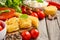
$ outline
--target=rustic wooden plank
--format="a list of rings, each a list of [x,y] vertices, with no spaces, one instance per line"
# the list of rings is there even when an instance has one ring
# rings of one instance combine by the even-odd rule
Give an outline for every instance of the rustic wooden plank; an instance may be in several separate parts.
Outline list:
[[[58,21],[59,29],[60,29],[60,11],[58,11],[57,14],[58,14],[57,17],[57,23]],[[59,34],[59,38],[57,39],[60,40],[60,36]],[[60,32],[59,30],[59,32],[60,35]]]
[[[60,9],[58,12],[57,10],[57,15],[58,13],[57,17],[57,21],[59,26],[59,31],[60,29]],[[52,0],[59,3],[60,5],[60,0]],[[60,40],[60,30],[59,33],[59,35],[58,38],[59,36],[58,40]]]
[[[60,26],[60,11],[57,11],[57,21],[59,26]],[[60,28],[60,27],[59,27],[59,28]]]
[[[39,40],[49,40],[48,37],[46,26],[45,19],[44,19],[40,21],[39,24],[38,31],[39,29],[40,34],[38,38],[36,39]]]
[[[57,20],[59,27],[60,25],[60,11],[57,11]]]
[[[56,19],[54,20],[50,20],[46,19],[48,31],[49,32],[50,40],[58,40],[59,36],[59,27]]]

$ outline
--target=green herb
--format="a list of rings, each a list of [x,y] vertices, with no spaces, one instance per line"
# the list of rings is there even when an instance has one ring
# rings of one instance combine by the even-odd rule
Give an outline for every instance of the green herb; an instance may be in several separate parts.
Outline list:
[[[38,2],[43,3],[43,0],[35,0]]]
[[[22,13],[21,8],[19,6],[15,6],[15,10],[18,12]]]
[[[7,7],[16,8],[14,9],[18,12],[21,12],[21,8],[18,6],[22,5],[22,2],[24,1],[20,0],[0,0],[0,7],[3,6]]]
[[[25,19],[29,18],[28,17],[28,15],[26,14],[22,14],[20,17],[20,18]]]
[[[10,10],[2,10],[1,12],[0,10],[0,14],[2,14],[4,12],[10,12]]]
[[[23,3],[22,2],[21,0],[7,0],[6,3],[7,6],[10,7],[15,8],[16,11],[21,13],[21,10],[19,6]]]

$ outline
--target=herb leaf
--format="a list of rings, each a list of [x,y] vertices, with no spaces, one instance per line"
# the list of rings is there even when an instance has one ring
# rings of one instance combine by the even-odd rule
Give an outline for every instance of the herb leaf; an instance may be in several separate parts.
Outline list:
[[[43,3],[43,0],[37,0],[35,1]]]
[[[22,14],[20,17],[20,18],[25,19],[29,18],[28,17],[28,15],[26,14]]]

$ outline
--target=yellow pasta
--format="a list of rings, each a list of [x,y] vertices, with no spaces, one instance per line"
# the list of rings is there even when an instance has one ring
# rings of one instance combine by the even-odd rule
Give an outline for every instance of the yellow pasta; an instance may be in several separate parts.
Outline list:
[[[21,17],[19,16],[23,14],[17,12],[16,11],[15,16],[19,17]]]
[[[18,20],[19,22],[18,18],[14,17],[12,18],[11,18],[7,20],[6,19],[7,28],[7,32],[12,32],[18,30],[19,30],[19,27]]]
[[[49,7],[45,7],[44,10],[45,14],[48,15],[54,16],[56,14],[57,10],[58,9],[54,6],[47,6]]]
[[[11,32],[16,31],[20,29],[23,29],[33,27],[37,28],[38,26],[39,21],[38,18],[31,16],[27,16],[29,17],[25,19],[21,18],[20,19],[20,15],[21,15],[23,14],[17,15],[20,13],[16,14],[18,17],[19,18],[14,17],[7,20],[6,19],[7,28],[7,32]]]
[[[39,22],[38,18],[31,16],[29,16],[29,18],[32,22],[32,26],[36,28],[38,27]]]
[[[28,18],[26,19],[19,19],[19,22],[20,28],[30,28],[32,25],[32,21]]]

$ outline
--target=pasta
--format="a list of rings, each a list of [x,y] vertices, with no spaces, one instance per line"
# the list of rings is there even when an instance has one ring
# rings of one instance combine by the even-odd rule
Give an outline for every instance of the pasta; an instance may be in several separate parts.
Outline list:
[[[11,18],[8,20],[6,20],[7,28],[7,32],[12,32],[20,29],[19,28],[18,20],[19,22],[18,18],[14,17],[12,18]]]
[[[32,22],[32,26],[36,28],[38,27],[39,22],[38,18],[31,16],[29,16],[29,18]]]
[[[15,15],[17,17],[21,17],[19,16],[23,14],[20,13],[16,12]]]
[[[58,9],[54,6],[47,6],[49,7],[45,7],[44,10],[45,14],[48,15],[54,16],[56,14],[57,10]]]
[[[19,19],[19,22],[20,28],[30,28],[32,25],[32,21],[28,18],[26,19]]]
[[[37,28],[38,26],[38,22],[39,22],[38,18],[32,16],[28,16],[28,18],[24,19],[19,17],[21,15],[17,15],[18,17],[18,18],[14,17],[7,20],[6,19],[7,28],[7,32],[11,32],[19,30],[19,29],[23,29],[33,27]],[[19,14],[19,13],[18,12],[18,14]]]

